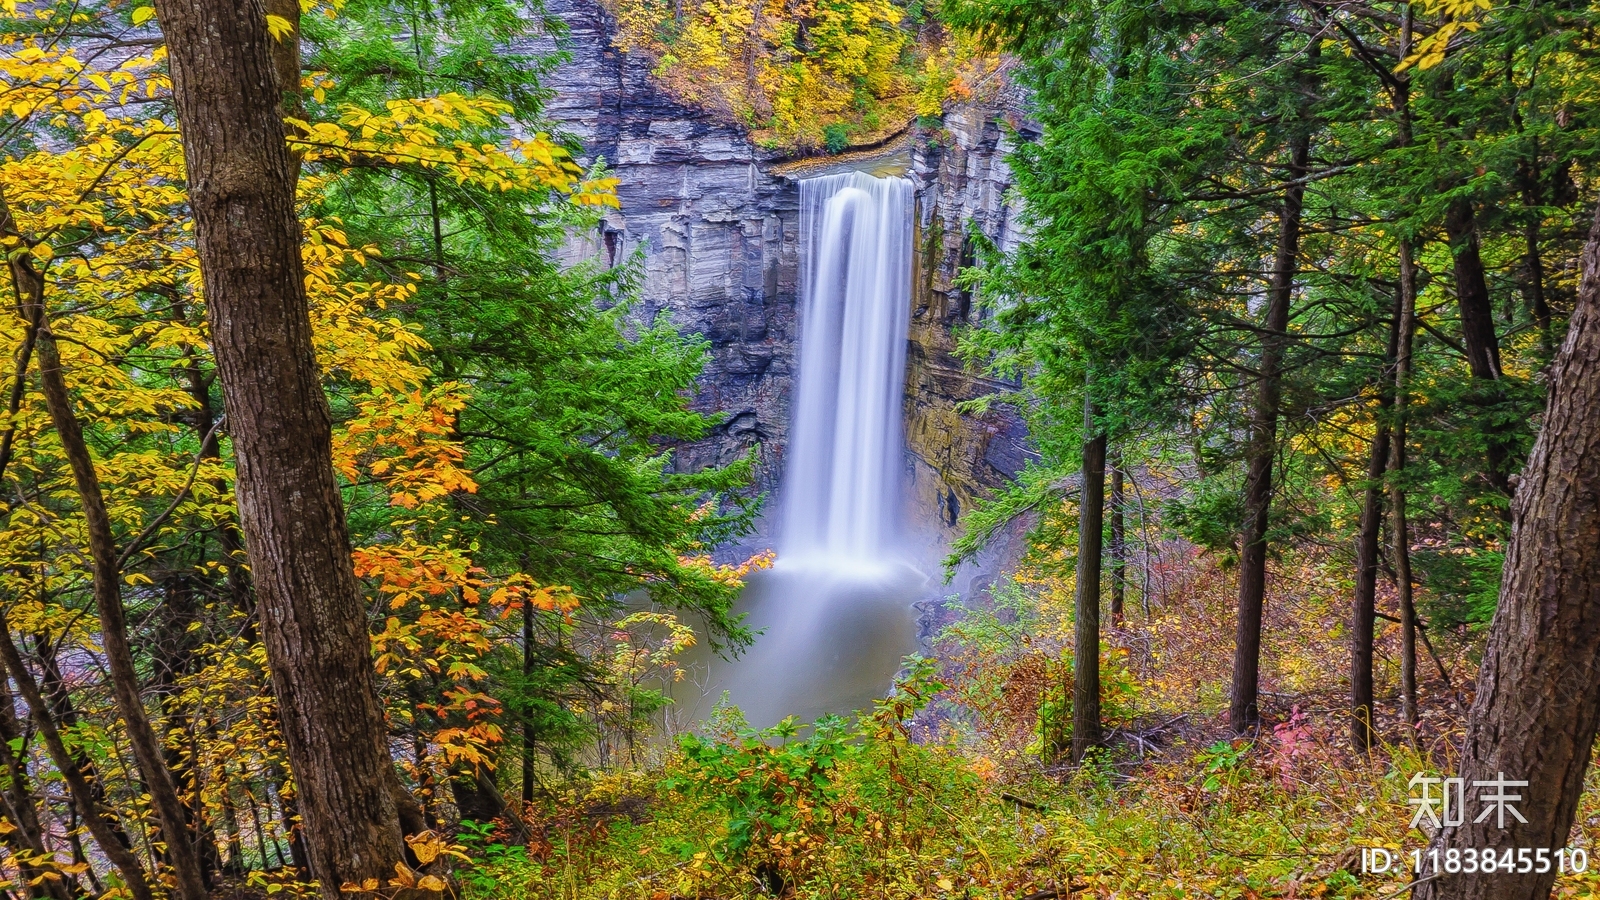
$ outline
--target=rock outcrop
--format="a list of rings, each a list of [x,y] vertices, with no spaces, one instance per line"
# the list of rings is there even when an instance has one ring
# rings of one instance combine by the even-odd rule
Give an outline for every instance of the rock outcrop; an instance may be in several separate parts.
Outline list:
[[[681,330],[704,335],[711,355],[695,404],[724,416],[714,435],[678,450],[679,466],[724,463],[759,447],[761,488],[775,487],[788,437],[797,334],[798,242],[798,176],[843,164],[837,158],[789,162],[752,144],[741,128],[673,100],[651,81],[648,61],[612,48],[610,19],[592,0],[551,0],[546,9],[565,22],[569,33],[561,44],[569,59],[552,72],[550,115],[561,127],[582,141],[589,162],[602,159],[619,182],[620,210],[610,212],[596,233],[573,238],[568,256],[618,264],[637,252],[643,258],[642,316],[666,315]],[[1020,122],[1014,103],[960,106],[945,116],[942,128],[911,128],[892,147],[857,155],[854,166],[893,165],[918,183],[917,264],[904,405],[911,512],[916,520],[952,530],[961,511],[1022,467],[1026,434],[1017,416],[999,408],[979,418],[958,413],[956,404],[1003,387],[966,371],[953,355],[956,329],[973,322],[972,298],[953,284],[958,267],[971,260],[965,236],[972,223],[1003,247],[1017,239],[1016,211],[1007,202],[1006,121]]]

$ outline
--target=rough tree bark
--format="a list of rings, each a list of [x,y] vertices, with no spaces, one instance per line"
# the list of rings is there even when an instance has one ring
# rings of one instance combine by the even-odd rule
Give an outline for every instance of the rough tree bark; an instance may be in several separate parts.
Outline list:
[[[1401,712],[1408,741],[1415,747],[1418,743],[1417,678],[1416,674],[1418,625],[1414,602],[1406,492],[1403,479],[1407,462],[1408,394],[1416,326],[1417,269],[1412,240],[1403,236],[1398,243],[1399,284],[1399,314],[1394,345],[1394,385],[1389,488],[1391,512],[1391,544],[1402,638],[1401,681]],[[1413,139],[1409,76],[1401,76],[1395,81],[1394,106],[1398,111],[1399,143],[1409,146]],[[1407,4],[1402,14],[1399,47],[1401,58],[1409,58],[1414,32],[1414,7]]]
[[[1550,373],[1548,401],[1542,427],[1512,503],[1513,529],[1505,562],[1498,609],[1492,625],[1469,717],[1458,774],[1468,782],[1467,824],[1439,829],[1432,844],[1443,853],[1450,848],[1561,848],[1567,844],[1600,722],[1600,467],[1594,464],[1600,457],[1600,212],[1598,208],[1582,258],[1582,280],[1569,332]],[[1504,874],[1448,874],[1418,886],[1414,895],[1422,900],[1531,900],[1548,897],[1556,873]],[[1502,775],[1529,784],[1507,789],[1524,797],[1515,806],[1527,822],[1508,816],[1502,830],[1494,815],[1474,823],[1475,798],[1484,791],[1472,782],[1498,779]]]
[[[1500,397],[1501,364],[1492,304],[1481,257],[1474,210],[1470,200],[1458,199],[1447,207],[1444,224],[1451,249],[1463,343],[1472,377],[1478,384],[1478,403],[1493,405]],[[1501,425],[1487,426],[1486,458],[1489,483],[1502,493],[1511,494],[1508,463],[1510,452]]]
[[[1085,439],[1083,451],[1075,599],[1073,710],[1072,763],[1081,762],[1090,749],[1102,745],[1099,660],[1102,546],[1107,439],[1097,428],[1092,402],[1085,400]]]
[[[1500,376],[1500,360],[1492,306],[1481,257],[1474,210],[1470,201],[1458,198],[1447,207],[1444,224],[1452,253],[1458,307],[1461,320],[1463,342],[1471,372],[1476,379],[1497,380]]]
[[[1297,183],[1286,189],[1280,211],[1280,227],[1269,288],[1268,305],[1261,331],[1262,352],[1258,374],[1258,391],[1250,421],[1245,498],[1245,520],[1242,534],[1235,649],[1230,700],[1230,729],[1241,734],[1259,723],[1258,697],[1261,633],[1264,604],[1267,539],[1273,490],[1273,469],[1281,396],[1281,372],[1297,266],[1304,196],[1304,185]],[[1297,180],[1308,170],[1310,151],[1309,127],[1291,138],[1289,168],[1290,178]]]
[[[342,883],[389,877],[404,855],[394,776],[342,503],[331,463],[331,419],[314,359],[301,256],[301,231],[294,204],[295,173],[279,108],[281,99],[262,0],[159,0],[155,7],[167,39],[211,334],[237,466],[237,495],[264,639],[288,754],[294,773],[312,872],[326,898],[338,898]]]
[[[1416,664],[1417,660],[1417,619],[1414,602],[1406,492],[1403,479],[1407,461],[1407,436],[1408,388],[1412,366],[1412,351],[1416,325],[1416,269],[1410,240],[1402,239],[1399,246],[1401,310],[1396,348],[1394,405],[1390,463],[1391,541],[1402,634],[1401,663],[1401,718],[1408,727],[1407,739],[1415,745],[1417,739],[1416,728],[1418,721]]]

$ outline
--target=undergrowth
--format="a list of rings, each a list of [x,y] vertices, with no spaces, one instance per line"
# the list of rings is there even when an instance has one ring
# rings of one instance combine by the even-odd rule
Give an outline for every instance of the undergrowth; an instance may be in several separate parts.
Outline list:
[[[1407,830],[1406,775],[1415,758],[1403,752],[1374,767],[1342,767],[1321,750],[1288,758],[1278,742],[1176,746],[1168,757],[1125,774],[1111,765],[1089,766],[1063,779],[1041,772],[1000,772],[949,741],[918,745],[859,724],[845,734],[834,721],[801,736],[751,733],[701,744],[657,773],[630,772],[604,776],[565,797],[564,812],[537,823],[541,838],[530,848],[487,847],[486,861],[469,880],[467,896],[477,898],[800,898],[1005,898],[1075,896],[1160,898],[1381,897],[1404,887],[1399,877],[1359,876],[1359,846],[1413,847],[1426,839]],[[1597,881],[1589,877],[1563,879],[1560,897],[1594,896]],[[610,813],[626,801],[643,801],[634,817]]]
[[[469,837],[477,863],[462,880],[467,900],[677,900],[683,898],[1062,900],[1072,898],[1393,898],[1406,894],[1403,873],[1362,874],[1361,847],[1387,847],[1397,858],[1426,845],[1428,834],[1409,828],[1408,781],[1416,772],[1448,773],[1468,673],[1462,656],[1445,653],[1456,678],[1427,681],[1431,710],[1414,749],[1389,722],[1386,733],[1396,740],[1365,760],[1349,752],[1333,689],[1338,634],[1307,633],[1297,646],[1285,644],[1263,677],[1286,688],[1268,697],[1266,725],[1251,739],[1229,739],[1214,687],[1220,643],[1211,635],[1225,616],[1226,580],[1201,572],[1151,616],[1107,631],[1108,749],[1077,768],[1046,764],[1071,717],[1056,686],[1070,676],[1068,582],[1034,572],[999,590],[985,609],[966,610],[935,642],[939,662],[913,657],[891,696],[857,716],[752,729],[734,709],[722,707],[700,733],[683,737],[661,767],[589,774],[525,811],[532,841],[514,848],[484,832]],[[1283,615],[1314,627],[1339,594],[1314,560],[1301,560]],[[1572,843],[1593,851],[1600,829],[1599,778],[1592,771]],[[1600,878],[1586,874],[1561,878],[1558,897],[1600,895]]]

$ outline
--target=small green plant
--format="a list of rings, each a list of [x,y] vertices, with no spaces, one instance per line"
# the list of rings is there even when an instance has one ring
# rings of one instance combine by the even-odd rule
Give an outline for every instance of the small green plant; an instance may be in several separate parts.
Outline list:
[[[829,154],[838,154],[849,147],[849,127],[843,123],[832,123],[823,128],[824,148]]]
[[[731,737],[709,739],[690,734],[680,741],[685,763],[661,783],[661,789],[708,804],[726,816],[726,834],[712,853],[721,861],[749,865],[771,893],[780,893],[790,877],[807,866],[833,824],[832,805],[836,799],[833,776],[840,761],[854,750],[847,742],[852,733],[846,720],[836,716],[823,717],[810,727],[811,735],[800,739],[800,722],[792,716],[762,731],[744,728]]]
[[[895,812],[903,821],[909,807],[909,783],[902,773],[902,749],[911,742],[911,722],[916,715],[930,705],[936,696],[950,687],[939,679],[939,666],[936,660],[913,653],[904,660],[905,668],[896,681],[893,691],[886,697],[875,701],[872,714],[861,721],[858,731],[880,755],[889,783],[894,786]]]
[[[465,886],[487,893],[494,891],[503,872],[521,868],[528,860],[527,846],[509,845],[492,840],[498,825],[494,822],[480,822],[464,819],[458,825],[457,840],[470,857],[472,864],[462,868],[458,875]]]
[[[1050,688],[1040,697],[1038,741],[1029,748],[1047,759],[1056,759],[1063,755],[1072,743],[1072,701],[1070,690],[1073,657],[1069,649],[1064,650],[1050,682]],[[1127,664],[1128,651],[1124,648],[1109,646],[1102,642],[1100,656],[1101,718],[1109,727],[1128,723],[1137,715],[1136,702],[1141,690],[1138,680]]]
[[[1237,781],[1250,746],[1249,742],[1238,742],[1218,741],[1195,756],[1195,760],[1200,769],[1201,787],[1208,792],[1215,792],[1226,784],[1232,784]]]

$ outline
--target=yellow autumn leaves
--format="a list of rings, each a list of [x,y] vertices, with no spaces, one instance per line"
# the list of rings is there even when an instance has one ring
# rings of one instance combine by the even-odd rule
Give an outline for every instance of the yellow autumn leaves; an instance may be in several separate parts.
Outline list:
[[[511,105],[492,97],[468,96],[452,92],[433,97],[390,100],[381,113],[350,105],[343,106],[337,122],[310,122],[292,117],[286,121],[296,132],[290,143],[309,162],[331,162],[351,166],[382,164],[393,167],[412,167],[441,174],[459,183],[497,191],[524,190],[552,190],[568,194],[574,204],[616,206],[615,178],[583,179],[583,170],[543,132],[526,139],[476,143],[453,136],[465,131],[495,127],[510,117]]]
[[[1452,39],[1479,30],[1478,16],[1492,8],[1492,0],[1423,0],[1421,5],[1427,12],[1441,15],[1443,20],[1438,28],[1418,41],[1412,51],[1398,66],[1397,72],[1414,66],[1421,69],[1428,69],[1442,62],[1450,48]]]
[[[618,23],[617,48],[645,54],[656,62],[654,74],[677,98],[721,113],[750,127],[759,139],[776,146],[839,149],[839,140],[857,143],[902,128],[915,115],[938,115],[947,97],[960,95],[960,69],[972,58],[946,38],[919,44],[905,10],[891,0],[703,0],[697,4],[664,0],[606,0]]]
[[[432,892],[444,892],[448,886],[447,882],[437,874],[414,870],[403,862],[396,862],[395,867],[395,877],[388,880],[387,886],[381,884],[378,878],[369,878],[360,884],[348,883],[341,885],[340,890],[346,893],[382,893],[385,887],[392,890],[416,890]],[[466,848],[460,845],[451,844],[432,830],[405,838],[414,858],[424,870],[454,858],[467,863],[471,859],[463,852]]]

